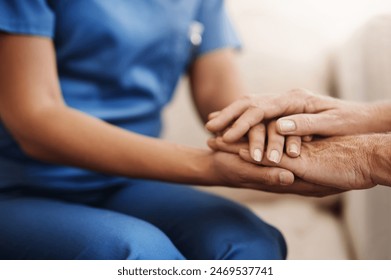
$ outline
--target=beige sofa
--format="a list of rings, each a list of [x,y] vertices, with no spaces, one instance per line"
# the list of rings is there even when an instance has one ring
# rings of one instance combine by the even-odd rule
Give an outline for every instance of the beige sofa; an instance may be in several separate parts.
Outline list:
[[[356,100],[368,100],[377,99],[391,93],[390,80],[387,75],[391,70],[390,50],[391,28],[389,19],[371,22],[349,39],[353,33],[345,30],[343,40],[331,40],[318,31],[315,25],[306,25],[281,17],[276,2],[265,0],[245,0],[241,1],[229,0],[228,7],[230,12],[244,43],[244,49],[239,58],[239,65],[250,93],[260,93],[281,92],[294,87],[305,87],[322,94],[331,94]],[[356,192],[341,196],[335,196],[324,199],[314,199],[288,195],[277,195],[247,190],[240,190],[215,187],[205,189],[245,204],[265,220],[277,226],[286,237],[289,249],[288,259],[391,259],[391,226],[390,222],[391,194],[389,189],[380,187],[367,192]],[[190,102],[186,78],[179,85],[176,96],[171,106],[165,112],[166,125],[165,130],[165,138],[174,142],[204,147],[208,136],[198,119]],[[382,54],[378,51],[381,44]],[[385,34],[380,37],[374,34]],[[346,40],[346,44],[341,43]]]
[[[374,18],[357,31],[347,44],[341,48],[336,57],[336,80],[338,93],[341,98],[360,101],[368,101],[391,99],[391,13]],[[391,259],[391,188],[379,186],[372,190],[348,193],[344,197],[343,203],[344,207],[344,220],[355,257],[361,259]]]

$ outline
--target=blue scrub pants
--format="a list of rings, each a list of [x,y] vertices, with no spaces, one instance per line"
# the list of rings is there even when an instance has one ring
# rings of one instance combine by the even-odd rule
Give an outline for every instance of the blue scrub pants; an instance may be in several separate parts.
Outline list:
[[[106,190],[56,194],[21,189],[12,193],[0,193],[0,259],[165,259],[284,259],[286,255],[286,245],[280,232],[261,220],[246,208],[225,199],[184,186],[174,185],[159,182],[141,181],[131,185],[112,187]]]

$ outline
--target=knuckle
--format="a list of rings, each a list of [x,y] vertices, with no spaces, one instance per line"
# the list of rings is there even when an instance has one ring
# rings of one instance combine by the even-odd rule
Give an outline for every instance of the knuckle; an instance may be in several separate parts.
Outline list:
[[[251,103],[248,108],[248,111],[252,113],[255,113],[261,110],[255,102],[251,102]]]
[[[268,178],[267,178],[270,185],[280,185],[280,181],[279,174],[276,172],[270,172]]]
[[[266,170],[261,178],[262,183],[266,184],[267,185],[279,185],[279,174],[278,176],[277,172],[273,172],[272,170]]]
[[[265,126],[263,124],[259,124],[254,126],[250,129],[250,133],[254,134],[258,136],[263,135],[265,131]]]
[[[240,97],[239,102],[240,102],[246,105],[249,105],[253,103],[253,98],[250,96],[247,95],[245,96]]]
[[[251,129],[252,125],[251,120],[248,120],[244,122],[242,126],[243,130],[247,132],[248,131]]]
[[[314,97],[312,96],[308,96],[303,99],[304,101],[304,113],[311,113],[316,111],[316,107],[315,105],[316,101]]]
[[[251,124],[251,120],[245,119],[241,119],[234,123],[234,125],[232,127],[238,130],[242,131],[247,132],[251,129],[252,125]]]
[[[312,118],[308,117],[303,117],[302,122],[301,121],[302,126],[301,129],[305,129],[306,131],[310,131],[314,126],[314,120]]]
[[[240,184],[248,183],[250,180],[248,172],[249,171],[245,168],[243,168],[239,170],[237,174],[237,177]]]
[[[273,122],[268,125],[268,137],[275,138],[280,136],[281,137],[285,137],[280,135],[279,135],[277,131],[277,127],[276,122]]]
[[[226,119],[229,120],[233,120],[235,117],[234,111],[233,113],[231,110],[227,110],[225,113]]]
[[[295,88],[288,91],[288,96],[291,97],[298,98],[296,97],[301,97],[303,94],[303,92],[301,88]]]
[[[288,96],[292,98],[305,99],[313,97],[314,95],[310,90],[303,88],[295,88],[289,91],[288,92]]]

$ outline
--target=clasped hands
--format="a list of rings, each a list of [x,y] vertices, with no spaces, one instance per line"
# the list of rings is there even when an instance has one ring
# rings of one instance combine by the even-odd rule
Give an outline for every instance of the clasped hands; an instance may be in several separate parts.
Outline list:
[[[209,121],[206,126],[215,136],[208,140],[208,144],[228,166],[239,158],[256,166],[263,177],[262,183],[268,185],[261,190],[280,193],[291,193],[310,196],[323,196],[340,193],[348,190],[369,188],[375,185],[371,171],[371,141],[377,134],[367,134],[381,129],[374,127],[372,121],[375,116],[375,109],[369,105],[344,101],[332,98],[315,95],[306,90],[299,89],[280,95],[244,97],[225,108],[221,111],[210,114]],[[247,174],[245,169],[241,171],[241,178],[245,184]],[[241,167],[246,169],[248,165]]]

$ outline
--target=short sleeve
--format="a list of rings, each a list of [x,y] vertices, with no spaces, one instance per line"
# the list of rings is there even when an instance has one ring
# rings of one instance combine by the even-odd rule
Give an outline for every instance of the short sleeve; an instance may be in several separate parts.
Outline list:
[[[54,13],[47,2],[47,0],[0,0],[0,31],[9,33],[44,36],[52,38],[54,34],[54,30],[55,18]]]
[[[206,0],[202,1],[201,8],[199,14],[198,20],[203,26],[202,41],[198,49],[196,54],[197,56],[217,49],[230,47],[231,48],[240,48],[241,44],[239,39],[229,18],[224,4],[224,0]]]

